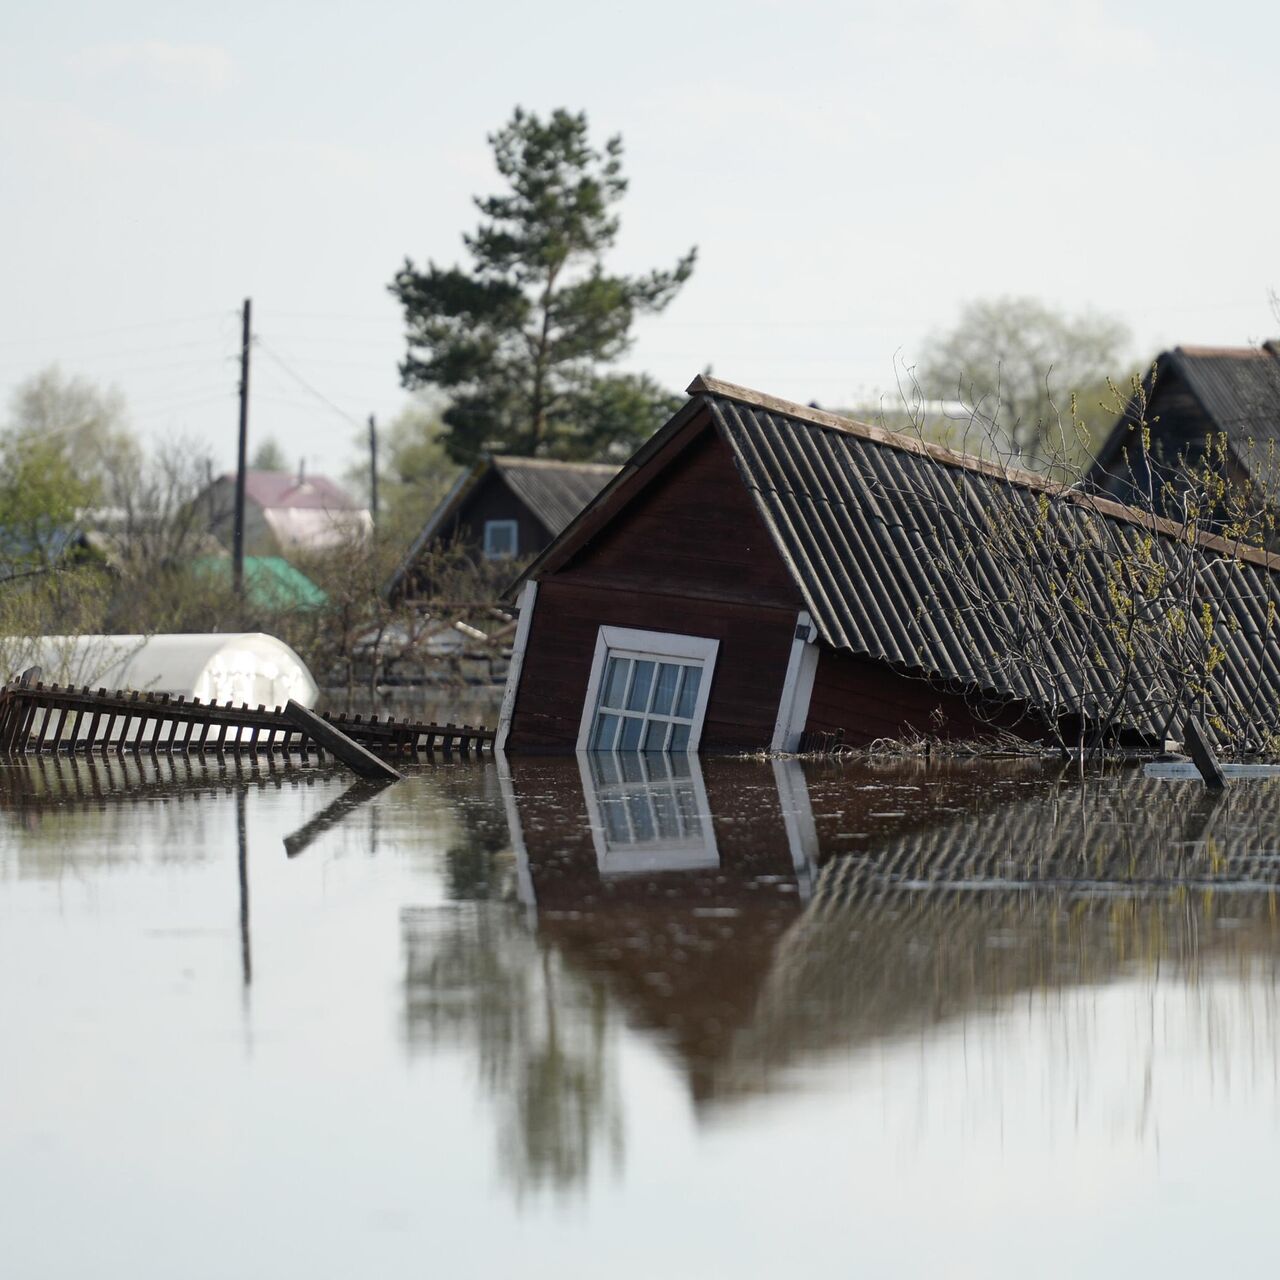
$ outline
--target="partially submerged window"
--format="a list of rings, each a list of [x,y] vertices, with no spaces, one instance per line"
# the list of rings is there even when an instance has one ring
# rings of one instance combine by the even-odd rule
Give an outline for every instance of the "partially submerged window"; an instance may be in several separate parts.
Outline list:
[[[717,640],[624,628],[600,627],[580,730],[577,748],[592,751],[683,752],[697,751],[718,645]]]
[[[502,559],[515,557],[518,550],[518,528],[516,520],[487,520],[484,526],[484,555],[486,559]]]

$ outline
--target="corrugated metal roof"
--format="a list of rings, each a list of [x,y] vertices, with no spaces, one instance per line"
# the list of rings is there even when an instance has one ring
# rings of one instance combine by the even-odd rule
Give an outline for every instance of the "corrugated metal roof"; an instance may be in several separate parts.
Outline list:
[[[1028,601],[978,529],[983,521],[1008,521],[1011,503],[1031,528],[1048,487],[1040,478],[1009,472],[878,429],[775,407],[763,397],[711,393],[705,399],[824,640],[832,646],[962,686],[975,687],[997,700],[1110,716],[1118,694],[1124,699],[1114,718],[1147,735],[1163,729],[1159,692],[1172,689],[1177,676],[1128,651],[1109,596],[1110,546],[1135,560],[1155,525],[1134,511],[1078,494],[1050,505],[1058,545],[1037,551],[1034,572],[1066,598],[1080,593],[1081,607],[1066,610],[1079,629],[1073,634],[1048,634],[1037,620],[1023,615],[1044,592]],[[1280,612],[1280,577],[1267,565],[1280,563],[1253,551],[1240,558],[1223,554],[1221,540],[1206,540],[1198,573],[1215,603],[1215,639],[1227,655],[1213,675],[1206,713],[1234,723],[1243,707],[1253,708],[1269,729],[1280,727],[1280,629],[1266,626],[1268,601]],[[1174,572],[1188,552],[1162,521],[1153,552]],[[1045,642],[1028,661],[1029,648],[1001,651],[1009,636],[1038,631]],[[1200,597],[1191,602],[1192,618],[1199,616]],[[1125,681],[1132,664],[1138,679]]]
[[[574,463],[501,455],[492,457],[492,466],[554,537],[558,536],[581,510],[589,503],[621,469],[615,464]]]

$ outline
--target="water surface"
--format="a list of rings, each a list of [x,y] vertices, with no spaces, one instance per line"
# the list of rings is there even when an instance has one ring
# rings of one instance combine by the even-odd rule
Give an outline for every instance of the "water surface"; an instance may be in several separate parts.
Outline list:
[[[1267,1259],[1280,1139],[1276,1057],[1280,787],[1242,782],[1220,802],[1197,788],[1120,771],[1082,781],[1036,762],[822,765],[652,759],[438,764],[380,792],[332,770],[162,762],[25,760],[0,767],[0,1243],[11,1276],[775,1276],[811,1270],[876,1275],[1188,1275]]]

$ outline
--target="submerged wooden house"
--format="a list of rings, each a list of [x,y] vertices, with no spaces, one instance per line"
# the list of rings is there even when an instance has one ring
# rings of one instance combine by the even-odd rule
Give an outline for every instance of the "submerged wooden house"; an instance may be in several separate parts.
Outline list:
[[[434,547],[461,545],[476,560],[526,559],[546,548],[621,469],[614,465],[495,455],[482,458],[464,472],[424,524],[387,585],[386,594],[393,598],[417,595],[427,574],[423,561]]]
[[[520,601],[520,620],[500,718],[498,744],[513,753],[599,750],[791,751],[838,735],[848,745],[904,736],[973,737],[996,724],[1035,737],[1058,706],[1084,708],[1141,741],[1159,743],[1168,725],[1155,708],[1128,693],[1136,659],[1125,636],[1104,623],[1088,639],[1087,653],[1049,650],[1035,667],[1001,648],[1019,625],[1017,592],[1000,581],[1008,566],[957,539],[957,530],[973,513],[1034,512],[1052,491],[1043,479],[702,376],[683,407],[534,561],[511,590]],[[1204,715],[1266,704],[1259,720],[1280,731],[1279,558],[1206,537],[1191,549],[1213,594],[1214,663],[1203,698]],[[1186,550],[1176,528],[1118,504],[1079,493],[1058,504],[1079,535],[1070,554],[1049,546],[1037,571],[1058,578],[1084,609],[1105,618],[1113,585],[1105,558],[1088,549],[1101,521],[1110,540],[1157,559]],[[987,592],[987,605],[960,594],[962,580]],[[1160,670],[1142,669],[1131,687],[1161,681]]]

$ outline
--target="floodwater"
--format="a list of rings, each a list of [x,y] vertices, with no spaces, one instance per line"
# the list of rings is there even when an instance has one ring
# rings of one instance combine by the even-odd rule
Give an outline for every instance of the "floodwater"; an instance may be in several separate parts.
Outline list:
[[[717,761],[672,765],[662,760],[441,763],[379,792],[335,770],[157,762],[23,760],[0,768],[0,1273],[15,1277],[453,1277],[1178,1276],[1270,1265],[1280,1154],[1277,987],[1280,785],[1239,782],[1224,799],[1127,769],[1081,780],[1036,762],[852,765]]]

